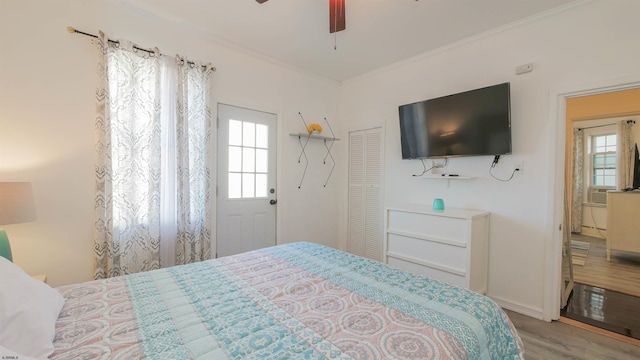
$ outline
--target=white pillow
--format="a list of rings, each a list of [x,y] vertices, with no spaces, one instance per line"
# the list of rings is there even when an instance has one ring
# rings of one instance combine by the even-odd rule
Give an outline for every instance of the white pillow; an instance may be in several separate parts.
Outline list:
[[[21,268],[4,258],[0,256],[0,325],[0,345],[9,350],[28,356],[40,359],[45,359],[54,352],[53,342],[55,331],[55,323],[64,304],[64,299],[60,293],[48,285],[29,276]]]

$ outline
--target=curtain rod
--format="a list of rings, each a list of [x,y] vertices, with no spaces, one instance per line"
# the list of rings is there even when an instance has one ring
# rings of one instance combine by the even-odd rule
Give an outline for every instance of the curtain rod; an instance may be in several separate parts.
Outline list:
[[[603,127],[607,126],[616,125],[616,123],[609,123],[611,124],[596,125],[594,126],[577,128],[577,130],[582,130],[594,128]],[[627,124],[635,124],[635,120],[626,120]]]
[[[67,31],[70,33],[75,33],[95,38],[97,39],[99,37],[96,35],[92,34],[78,30],[71,26],[67,26]],[[150,54],[155,52],[152,50],[141,48],[133,44],[133,48],[142,51],[144,51]],[[109,43],[119,44],[119,41],[110,39],[107,39]],[[195,62],[191,61],[187,61],[187,63],[191,65],[195,65]],[[210,69],[215,72],[217,70],[215,66]],[[201,67],[206,68],[206,65]]]

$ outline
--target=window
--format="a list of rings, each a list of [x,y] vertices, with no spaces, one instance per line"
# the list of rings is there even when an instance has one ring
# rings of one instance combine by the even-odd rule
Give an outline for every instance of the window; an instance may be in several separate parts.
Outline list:
[[[96,126],[96,212],[95,231],[96,279],[150,270],[165,266],[209,259],[211,238],[210,225],[210,212],[211,208],[209,159],[211,114],[211,67],[191,66],[179,57],[160,56],[157,49],[151,53],[134,51],[130,42],[124,40],[118,47],[110,42],[102,31],[98,37],[100,74],[98,86]]]
[[[616,134],[604,134],[602,135],[595,135],[591,137],[591,178],[592,180],[591,185],[594,187],[606,187],[615,188],[616,184],[616,153],[617,149],[616,144],[617,138]]]
[[[266,198],[268,194],[267,190],[268,184],[267,180],[268,176],[268,125],[258,124],[252,122],[233,120],[229,120],[229,157],[228,161],[229,167],[228,196],[230,199],[251,198]]]

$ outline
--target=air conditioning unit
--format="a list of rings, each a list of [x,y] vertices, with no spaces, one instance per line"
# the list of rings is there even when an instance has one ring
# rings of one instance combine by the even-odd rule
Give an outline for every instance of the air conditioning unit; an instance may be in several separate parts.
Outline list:
[[[613,189],[605,188],[591,188],[590,191],[590,202],[600,204],[606,204],[607,202],[607,191],[612,190]]]

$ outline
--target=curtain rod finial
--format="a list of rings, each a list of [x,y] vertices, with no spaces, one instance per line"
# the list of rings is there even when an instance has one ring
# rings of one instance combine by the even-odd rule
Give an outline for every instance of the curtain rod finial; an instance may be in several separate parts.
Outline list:
[[[76,31],[74,27],[70,26],[68,26],[67,29],[68,32],[71,33],[75,33]]]

